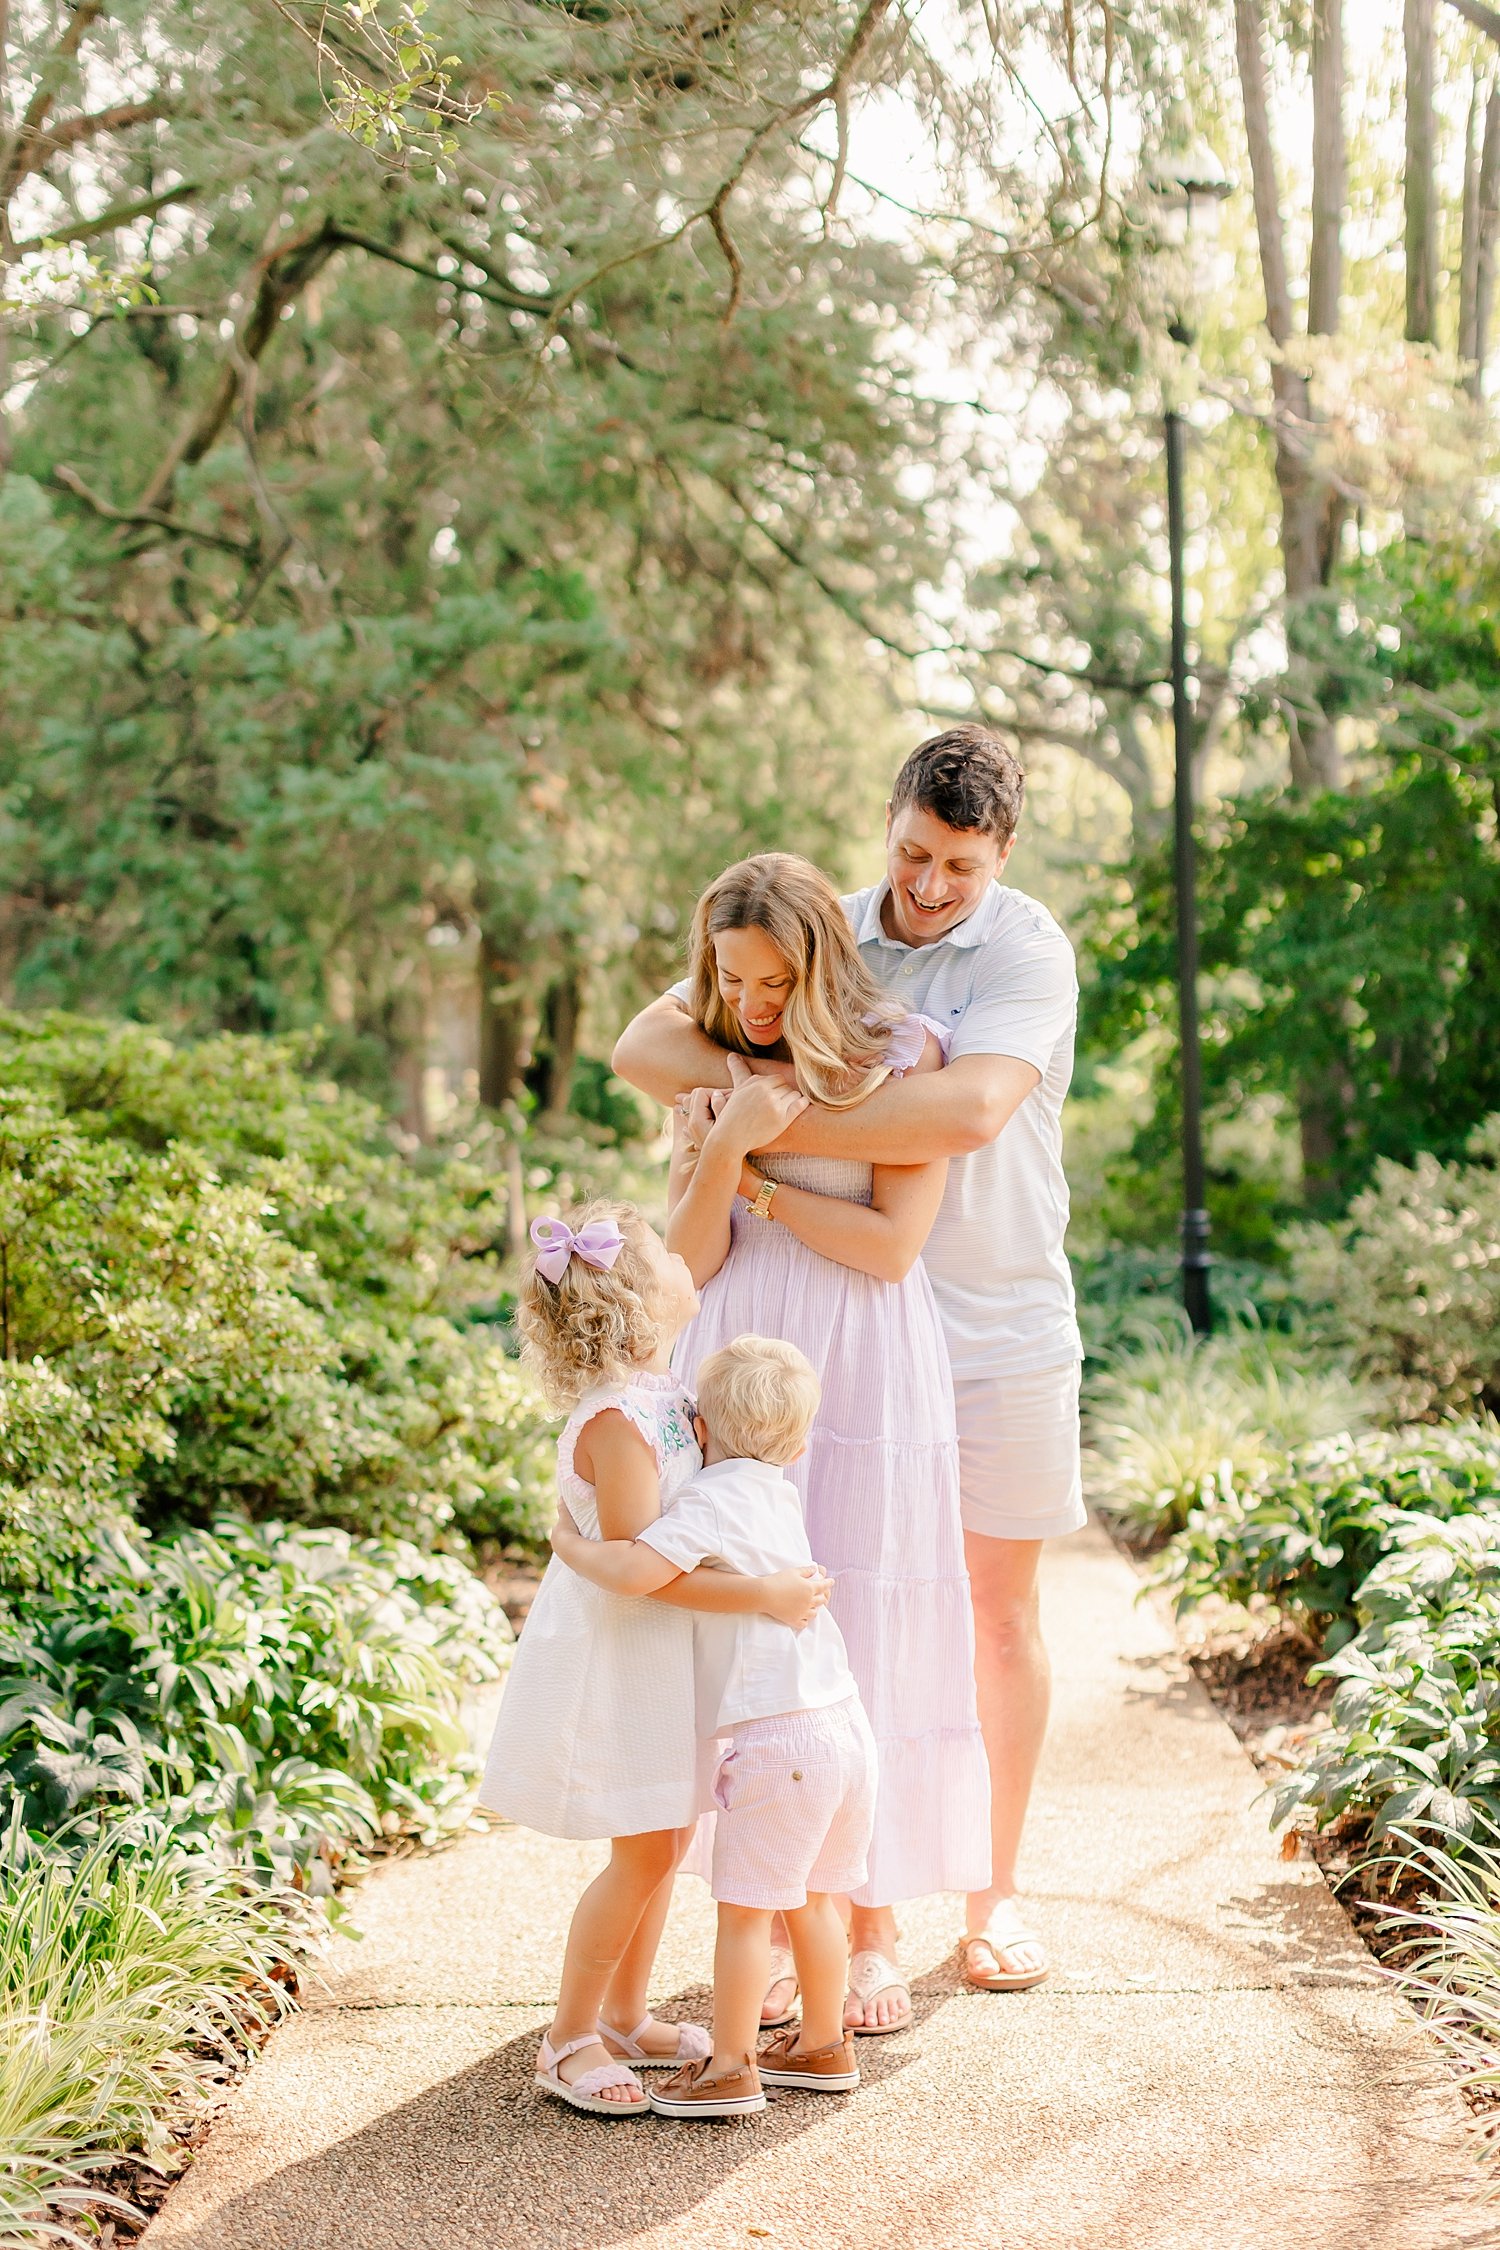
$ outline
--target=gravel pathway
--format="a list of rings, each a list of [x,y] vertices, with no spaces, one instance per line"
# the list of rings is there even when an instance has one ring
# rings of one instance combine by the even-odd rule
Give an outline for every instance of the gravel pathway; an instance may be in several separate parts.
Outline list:
[[[1477,2199],[1464,2112],[1419,2026],[1381,1981],[1313,1867],[1279,1860],[1252,1767],[1176,1655],[1170,1631],[1103,1534],[1093,1529],[1051,1550],[1044,1595],[1059,1692],[1029,1853],[1030,1900],[1059,1965],[1049,1984],[1026,1996],[979,1997],[959,1982],[952,1902],[926,1900],[903,1916],[917,2015],[909,2034],[858,2044],[865,2085],[850,2099],[783,2094],[753,2123],[611,2125],[568,2113],[531,2091],[531,2068],[569,1909],[597,1851],[504,1830],[382,1871],[356,1901],[364,1943],[339,1947],[323,1995],[279,2033],[144,2239],[152,2250],[713,2250],[763,2242],[775,2250],[1198,2250],[1494,2250],[1500,2219]],[[663,1950],[657,1986],[665,2013],[702,2014],[712,1938],[703,1887],[684,1880]]]

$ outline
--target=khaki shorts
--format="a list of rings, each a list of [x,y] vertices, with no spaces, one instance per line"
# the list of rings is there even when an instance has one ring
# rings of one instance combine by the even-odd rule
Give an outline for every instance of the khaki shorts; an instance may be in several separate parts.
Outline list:
[[[1082,1494],[1079,1419],[1080,1365],[1076,1362],[1032,1372],[954,1381],[960,1454],[961,1515],[965,1529],[987,1537],[1041,1541],[1071,1533],[1087,1522]]]

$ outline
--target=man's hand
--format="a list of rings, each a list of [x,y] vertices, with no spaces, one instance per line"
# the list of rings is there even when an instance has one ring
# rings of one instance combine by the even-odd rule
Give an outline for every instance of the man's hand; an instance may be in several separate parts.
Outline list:
[[[787,1569],[767,1577],[763,1583],[763,1609],[765,1614],[797,1631],[805,1629],[829,1600],[834,1581],[813,1565]]]

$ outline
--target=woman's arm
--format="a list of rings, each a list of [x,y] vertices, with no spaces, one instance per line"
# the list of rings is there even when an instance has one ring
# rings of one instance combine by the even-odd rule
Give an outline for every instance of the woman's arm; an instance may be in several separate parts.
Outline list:
[[[945,1161],[914,1167],[874,1166],[871,1204],[866,1206],[784,1184],[778,1185],[766,1221],[781,1225],[811,1249],[833,1261],[891,1284],[904,1279],[923,1249],[941,1204],[948,1165]],[[763,1178],[748,1162],[743,1167],[740,1192],[750,1199],[757,1194]]]
[[[699,1287],[718,1271],[728,1253],[731,1238],[730,1215],[745,1159],[753,1147],[771,1144],[808,1105],[806,1097],[792,1085],[753,1076],[745,1070],[692,1157],[687,1120],[674,1120],[674,1149],[669,1191],[670,1213],[665,1237],[668,1248],[683,1255]]]

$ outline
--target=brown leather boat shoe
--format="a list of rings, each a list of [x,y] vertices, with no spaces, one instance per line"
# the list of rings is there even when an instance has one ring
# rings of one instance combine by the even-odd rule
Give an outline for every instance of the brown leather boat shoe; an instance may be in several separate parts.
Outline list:
[[[847,2092],[860,2084],[860,2074],[855,2058],[852,2037],[848,2034],[831,2044],[801,2053],[795,2051],[801,2030],[795,2026],[772,2041],[759,2055],[759,2072],[764,2082],[773,2086],[823,2092]]]
[[[660,2115],[676,2118],[722,2118],[749,2115],[764,2111],[767,2105],[754,2060],[747,2056],[738,2069],[709,2077],[710,2061],[691,2062],[659,2086],[646,2089],[651,2108]]]

